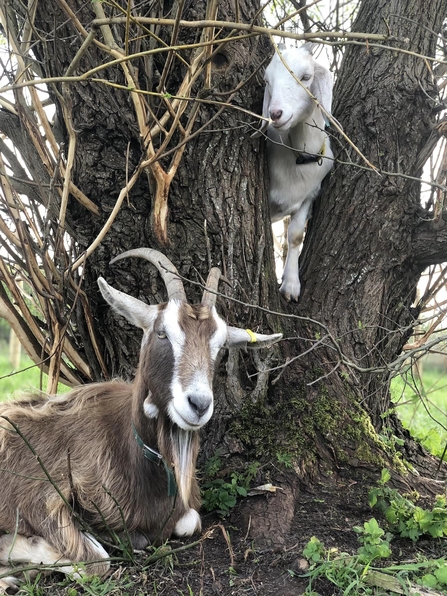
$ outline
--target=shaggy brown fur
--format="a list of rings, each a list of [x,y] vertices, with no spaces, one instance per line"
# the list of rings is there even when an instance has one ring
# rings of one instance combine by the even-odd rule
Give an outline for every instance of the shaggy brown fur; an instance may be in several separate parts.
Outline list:
[[[178,520],[191,508],[198,510],[200,503],[199,489],[195,475],[195,466],[198,450],[198,432],[181,429],[172,423],[166,412],[174,363],[170,342],[157,339],[158,319],[142,350],[140,363],[134,384],[117,381],[92,384],[77,388],[63,396],[28,395],[19,400],[0,404],[0,483],[1,489],[0,530],[11,534],[0,537],[0,562],[20,560],[19,551],[27,548],[26,538],[41,537],[58,557],[66,561],[98,561],[98,545],[84,532],[126,531],[142,533],[151,541],[161,541],[170,536]],[[187,337],[183,375],[187,377],[189,369],[203,367],[211,383],[214,371],[209,356],[209,338],[217,328],[208,308],[182,305],[180,323]],[[132,422],[145,443],[159,452],[167,463],[173,466],[179,491],[176,497],[168,497],[165,466],[146,460],[132,433]],[[148,396],[160,413],[151,420],[144,415],[143,405]],[[103,574],[108,568],[108,561],[91,564],[88,568],[89,573]],[[11,533],[21,540],[14,548]]]

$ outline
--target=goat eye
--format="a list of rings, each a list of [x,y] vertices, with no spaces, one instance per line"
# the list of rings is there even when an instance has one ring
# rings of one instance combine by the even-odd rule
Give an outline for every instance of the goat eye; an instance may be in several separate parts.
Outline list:
[[[304,74],[301,79],[302,81],[306,81],[310,80],[311,76],[310,74]]]
[[[166,333],[163,331],[158,331],[157,333],[157,337],[160,339],[166,339],[167,337]]]

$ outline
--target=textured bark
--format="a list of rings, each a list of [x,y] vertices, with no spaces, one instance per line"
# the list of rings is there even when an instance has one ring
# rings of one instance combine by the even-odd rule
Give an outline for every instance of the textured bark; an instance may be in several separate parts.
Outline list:
[[[100,274],[116,288],[144,301],[161,302],[167,297],[160,278],[149,264],[131,258],[109,267],[111,257],[131,248],[149,246],[163,251],[186,279],[203,282],[211,266],[219,266],[230,284],[221,288],[225,294],[243,302],[246,306],[221,299],[217,305],[230,324],[261,329],[265,332],[279,326],[275,319],[249,307],[258,304],[275,310],[279,302],[274,269],[271,231],[267,207],[264,144],[250,138],[250,128],[243,125],[253,119],[239,111],[225,110],[198,136],[189,142],[169,193],[168,246],[162,246],[154,233],[152,215],[154,195],[151,176],[142,176],[123,205],[108,235],[86,264],[83,285],[87,293],[110,376],[133,377],[142,333],[111,312],[101,299],[95,282]],[[74,229],[80,253],[96,238],[115,204],[118,194],[144,154],[129,92],[86,81],[69,86],[73,126],[78,137],[73,181],[101,209],[99,217],[90,214],[74,200],[70,202],[68,220]],[[233,103],[260,113],[263,93],[260,76],[249,79],[268,52],[268,42],[261,38],[251,38],[242,42],[225,45],[213,61],[211,90],[206,91],[205,98],[223,101],[243,80],[250,79],[235,95]],[[55,0],[38,3],[35,24],[42,37],[54,43],[36,44],[35,52],[43,66],[45,76],[57,76],[66,71],[83,40],[73,41],[75,28]],[[224,356],[221,375],[226,377],[225,367],[233,374],[230,382],[217,384],[217,414],[209,428],[210,444],[206,452],[211,453],[227,431],[229,418],[247,394],[254,390],[261,396],[267,393],[268,374],[249,381],[245,373],[246,366],[254,370],[250,359],[232,353]],[[102,376],[89,341],[81,308],[76,313],[77,327],[96,378]],[[151,76],[141,77],[141,88],[156,89],[165,56],[155,56]],[[91,45],[77,67],[81,73],[104,60],[104,55]],[[166,83],[167,90],[175,92],[185,72],[181,62],[177,61]],[[211,120],[217,113],[216,106],[204,105],[199,110],[193,132]],[[206,2],[195,2],[193,8],[185,9],[182,18],[191,20],[205,18]],[[86,27],[95,17],[90,5],[80,3],[75,9],[78,18]],[[250,2],[239,2],[239,16],[247,23],[257,10]],[[126,86],[121,67],[108,68],[104,78]],[[199,41],[201,30],[181,30],[179,44]],[[235,19],[230,3],[219,3],[219,19]],[[184,284],[190,301],[197,301],[203,292],[198,286]],[[119,45],[124,45],[125,26],[113,26],[113,32]],[[169,42],[172,29],[158,29],[156,33]],[[271,357],[266,353],[259,358],[268,367]],[[156,113],[158,100],[148,99]],[[129,53],[146,48],[142,47],[130,46]],[[199,89],[205,83],[202,76],[196,84]],[[58,106],[58,127],[62,121],[61,110]],[[67,143],[67,130],[59,131]],[[144,71],[143,62],[134,64]],[[164,168],[170,163],[167,157],[163,162]]]
[[[326,323],[335,337],[340,337],[340,345],[347,358],[366,369],[393,362],[410,335],[419,311],[414,306],[416,284],[425,265],[442,260],[442,248],[431,249],[436,232],[420,206],[418,183],[386,172],[418,177],[423,173],[415,168],[417,158],[432,129],[433,123],[432,103],[428,97],[436,93],[428,63],[416,56],[374,47],[353,46],[347,48],[335,91],[334,113],[348,135],[372,163],[382,171],[380,175],[369,170],[351,149],[346,150],[344,142],[334,142],[339,158],[346,163],[348,154],[353,165],[337,165],[315,207],[302,257],[304,289],[298,312]],[[425,3],[409,0],[378,1],[365,0],[361,5],[353,30],[385,34],[389,31],[399,39],[389,44],[418,54],[434,56],[436,40],[435,32],[439,32],[445,15],[445,3],[440,0]],[[356,373],[342,366],[339,371],[349,375],[349,388],[367,406],[376,427],[382,426],[381,415],[389,408],[388,373]],[[423,229],[427,245],[423,253],[416,254],[414,246],[420,249]]]

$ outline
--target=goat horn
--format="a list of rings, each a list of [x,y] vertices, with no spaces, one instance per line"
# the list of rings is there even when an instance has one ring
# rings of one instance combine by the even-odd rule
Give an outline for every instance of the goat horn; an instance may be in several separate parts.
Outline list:
[[[187,302],[186,296],[181,279],[176,268],[164,254],[156,250],[148,248],[140,248],[127,251],[117,256],[110,261],[111,264],[128,257],[139,257],[147,260],[156,266],[165,284],[168,295],[168,300],[178,300],[182,302]]]
[[[206,306],[211,309],[215,305],[217,296],[216,294],[218,287],[219,281],[221,277],[221,270],[217,267],[213,267],[210,271],[208,275],[205,288],[201,302],[202,306]]]

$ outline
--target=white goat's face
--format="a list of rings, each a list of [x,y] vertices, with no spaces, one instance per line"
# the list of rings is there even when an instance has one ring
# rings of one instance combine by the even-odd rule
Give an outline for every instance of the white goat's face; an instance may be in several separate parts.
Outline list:
[[[271,119],[270,125],[280,131],[286,131],[308,118],[316,105],[304,87],[310,88],[313,81],[315,69],[314,61],[310,53],[304,48],[282,51],[283,63],[276,53],[267,68],[264,76],[266,85],[265,89],[263,111],[263,116]]]

